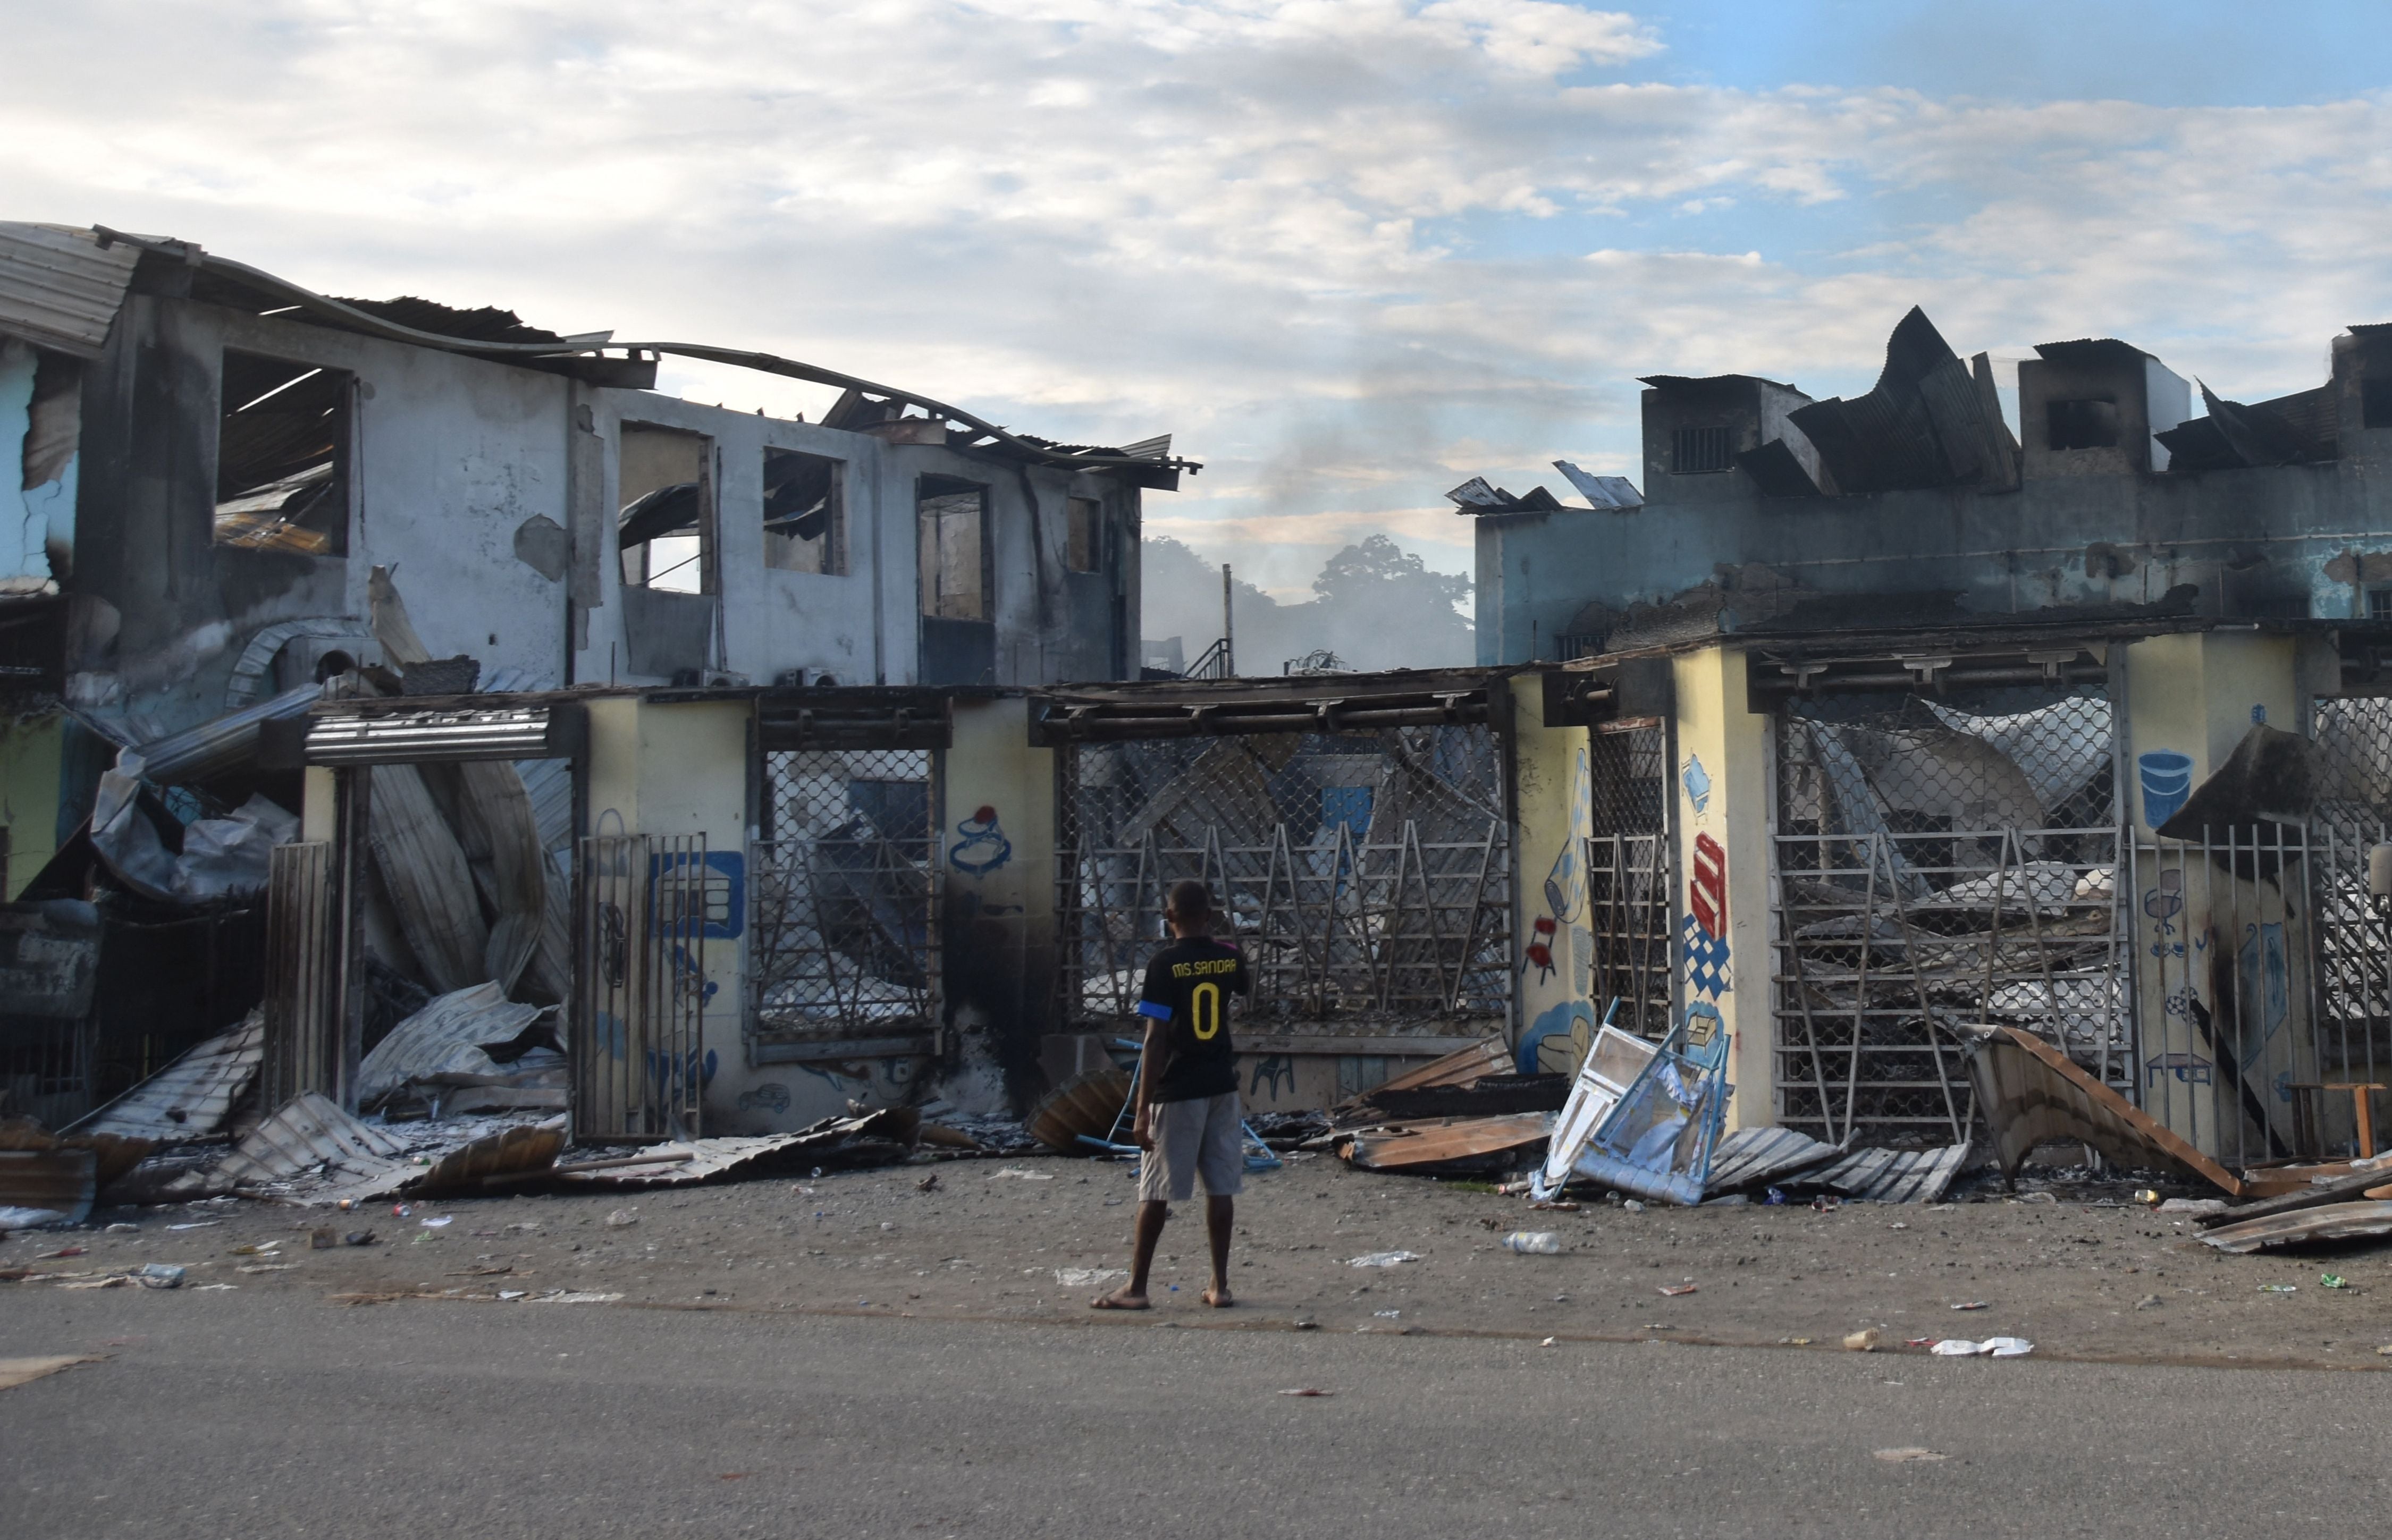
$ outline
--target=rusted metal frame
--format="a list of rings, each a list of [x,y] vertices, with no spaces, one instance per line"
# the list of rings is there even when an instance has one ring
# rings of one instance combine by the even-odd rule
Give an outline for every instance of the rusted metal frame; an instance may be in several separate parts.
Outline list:
[[[1791,964],[1793,991],[1805,1026],[1807,1044],[1822,1122],[1830,1143],[1836,1143],[1834,1119],[1831,1111],[1819,1049],[1818,1030],[1811,1002],[1798,926],[1788,924],[1783,946]],[[1778,883],[1777,899],[1779,909],[1790,917],[1791,907],[1787,896],[1782,873],[1773,874]],[[1857,1053],[1859,1022],[1855,1016],[1853,1047]],[[1773,1066],[1773,1079],[1777,1071]],[[1850,1115],[1848,1098],[1847,1121]]]
[[[363,1055],[367,944],[364,928],[366,870],[370,859],[370,837],[373,769],[362,765],[336,770],[336,836],[338,844],[335,909],[339,939],[338,1053],[332,1068],[332,1099],[345,1111],[355,1112],[358,1069]]]
[[[1614,978],[1627,974],[1625,938],[1620,933],[1620,866],[1624,859],[1618,833],[1581,838],[1580,861],[1586,889],[1589,925],[1594,951],[1593,997],[1599,1001],[1621,992],[1613,988]],[[1599,868],[1594,856],[1598,847],[1607,842],[1613,857],[1609,864]],[[1598,900],[1596,875],[1600,869],[1607,877]]]
[[[1864,894],[1862,947],[1855,996],[1852,1042],[1848,1064],[1846,1103],[1843,1128],[1848,1142],[1854,1129],[1866,1005],[1876,939],[1874,928],[1878,874],[1883,859],[1881,834],[1873,832],[1870,836],[1870,857]]]
[[[1276,909],[1279,875],[1283,869],[1286,874],[1289,905],[1295,925],[1301,925],[1301,900],[1287,828],[1283,822],[1274,825],[1266,863],[1262,909],[1258,921],[1258,936],[1268,938],[1277,937],[1271,924],[1278,912]],[[1265,966],[1274,992],[1287,967],[1281,949],[1274,942],[1264,949],[1270,954]]]
[[[1454,990],[1450,998],[1451,1013],[1459,1016],[1463,1010],[1462,996],[1472,974],[1482,918],[1490,907],[1487,886],[1499,836],[1500,823],[1490,820],[1471,896],[1470,918],[1462,947],[1462,964],[1456,975]],[[1508,895],[1496,900],[1508,907]]]
[[[1991,995],[1995,986],[2008,879],[2014,831],[2005,828],[2000,830],[1999,861],[1995,877],[1994,899],[1986,938],[1984,978],[1978,1015],[1980,1020],[1988,1019],[1991,1012]]]
[[[2057,1029],[2058,1046],[2064,1055],[2067,1050],[2065,1022],[2054,975],[2051,970],[2049,951],[2040,924],[2040,902],[2034,891],[2033,878],[2030,874],[2026,883],[2026,904],[2028,916],[2046,990],[2046,997]],[[2020,852],[2022,870],[2026,870],[2022,848]],[[2008,836],[2014,843],[2017,838],[2016,832],[2011,830]]]
[[[2099,1074],[2101,1084],[2114,1086],[2111,1062],[2122,1022],[2129,1064],[2134,1062],[2133,1045],[2136,1041],[2132,988],[2121,990],[2119,964],[2122,946],[2131,951],[2129,922],[2123,900],[2131,890],[2124,850],[2130,834],[2112,833],[2111,853],[2110,945],[2102,994],[2103,1026]]]
[[[1918,961],[1918,951],[1909,912],[1897,881],[1889,887],[1903,933],[1904,948],[1918,996],[1923,1023],[1935,1062],[1937,1080],[1945,1106],[1955,1143],[1966,1143],[1967,1134],[1952,1094],[1952,1087],[1940,1040],[1940,1032],[1922,970]]]

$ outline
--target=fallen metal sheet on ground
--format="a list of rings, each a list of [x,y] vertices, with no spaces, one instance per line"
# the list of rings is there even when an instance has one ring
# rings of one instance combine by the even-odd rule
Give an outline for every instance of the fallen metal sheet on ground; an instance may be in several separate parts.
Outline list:
[[[1557,1118],[1551,1112],[1533,1112],[1489,1118],[1426,1119],[1358,1131],[1343,1140],[1340,1153],[1351,1165],[1363,1170],[1424,1171],[1430,1168],[1485,1169],[1509,1164],[1512,1156],[1550,1138]]]
[[[1130,1073],[1117,1068],[1098,1068],[1072,1077],[1037,1105],[1024,1123],[1030,1135],[1046,1147],[1063,1153],[1086,1153],[1078,1142],[1082,1135],[1101,1139],[1110,1134],[1133,1087]]]
[[[1571,1078],[1565,1075],[1522,1075],[1499,1072],[1468,1082],[1398,1088],[1384,1085],[1364,1094],[1345,1108],[1339,1120],[1347,1126],[1363,1126],[1372,1121],[1435,1118],[1498,1116],[1529,1112],[1560,1112],[1571,1093]]]
[[[2197,1222],[2206,1228],[2213,1229],[2378,1196],[2374,1191],[2392,1180],[2380,1167],[2316,1179],[2290,1191],[2281,1192],[2201,1217]],[[2244,1183],[2246,1192],[2261,1185],[2245,1174]]]
[[[561,1168],[554,1172],[559,1181],[604,1187],[682,1186],[724,1179],[760,1178],[798,1171],[890,1164],[908,1158],[918,1126],[918,1112],[910,1108],[894,1108],[826,1120],[794,1133],[749,1137],[719,1137],[660,1144],[636,1156]]]
[[[2246,1254],[2267,1246],[2378,1236],[2392,1233],[2392,1201],[2379,1200],[2336,1203],[2248,1220],[2210,1230],[2199,1236],[2205,1244],[2223,1251]]]
[[[91,1149],[57,1146],[48,1148],[0,1149],[0,1209],[20,1209],[55,1213],[60,1217],[42,1223],[79,1224],[87,1217],[97,1194],[97,1153]]]
[[[75,1127],[81,1132],[150,1138],[166,1143],[202,1138],[218,1131],[234,1103],[256,1077],[263,1057],[265,1032],[263,1011],[254,1011],[236,1029],[199,1044],[102,1109],[97,1117]]]
[[[1727,1193],[1788,1177],[1840,1157],[1839,1148],[1789,1128],[1773,1126],[1742,1129],[1724,1134],[1713,1157],[1705,1195]]]
[[[384,1132],[361,1122],[318,1094],[304,1092],[257,1125],[214,1170],[216,1180],[242,1189],[306,1182],[313,1190],[290,1194],[306,1202],[332,1202],[343,1197],[368,1197],[393,1191],[422,1172],[405,1162],[405,1146]]]
[[[12,1389],[80,1364],[98,1362],[98,1356],[86,1354],[71,1354],[39,1357],[0,1358],[0,1390]]]
[[[2004,1027],[1965,1027],[1976,1039],[1967,1064],[1979,1106],[1991,1130],[1996,1156],[2006,1177],[2014,1177],[2033,1149],[2050,1142],[2081,1142],[2128,1169],[2160,1171],[2209,1182],[2233,1197],[2243,1195],[2242,1181],[2070,1060],[2062,1052],[2025,1030]]]
[[[1858,1200],[1895,1203],[1933,1202],[1940,1199],[1966,1161],[1970,1146],[1960,1145],[1926,1150],[1905,1151],[1864,1148],[1828,1165],[1801,1173],[1803,1186],[1826,1186]]]
[[[538,1124],[518,1125],[473,1141],[436,1161],[414,1186],[426,1195],[484,1190],[543,1178],[552,1171],[566,1141],[566,1120],[561,1117]]]

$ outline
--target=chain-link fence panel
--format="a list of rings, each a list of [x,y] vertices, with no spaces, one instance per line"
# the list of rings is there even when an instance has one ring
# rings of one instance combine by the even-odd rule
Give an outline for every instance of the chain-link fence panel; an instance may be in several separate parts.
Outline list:
[[[2392,839],[2392,696],[2320,697],[2314,702],[2312,762],[2317,799],[2309,829],[2320,1070],[2333,1079],[2374,1083],[2392,1071],[2392,904],[2371,894],[2367,867],[2369,849]]]
[[[881,1039],[933,1033],[936,1023],[938,939],[934,911],[938,810],[932,751],[925,749],[768,751],[765,759],[765,838],[750,852],[750,1034],[754,1044]]]
[[[1774,899],[1775,1093],[1780,1121],[1833,1142],[1938,1144],[1966,1141],[1975,1121],[1956,1024],[1988,1022],[2029,1029],[2122,1091],[2132,1086],[2132,1034],[2124,952],[2112,712],[2102,694],[2022,688],[1964,692],[1948,698],[1861,693],[1795,700],[1778,718]]]
[[[1369,1034],[1500,1029],[1510,1000],[1509,845],[1501,745],[1487,726],[1411,726],[1356,733],[1284,733],[1076,744],[1059,751],[1059,1015],[1080,1025],[1119,1029],[1133,1015],[1146,964],[1164,942],[1163,907],[1172,883],[1202,880],[1257,976],[1247,1020],[1258,1030]]]

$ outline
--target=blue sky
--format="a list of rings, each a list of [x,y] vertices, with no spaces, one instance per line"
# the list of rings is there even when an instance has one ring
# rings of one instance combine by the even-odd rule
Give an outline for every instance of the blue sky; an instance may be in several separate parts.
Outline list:
[[[1208,467],[1182,494],[1150,498],[1148,524],[1294,596],[1338,545],[1382,529],[1446,571],[1467,568],[1469,529],[1440,495],[1470,475],[1561,487],[1553,459],[1634,473],[1637,374],[1754,371],[1826,395],[1866,389],[1902,312],[1922,304],[1957,349],[2012,363],[2040,340],[2120,334],[2242,399],[2314,384],[2342,326],[2392,317],[2392,10],[2380,4],[1672,4],[1592,8],[1543,0],[850,0],[830,4],[313,0],[42,6],[0,0],[0,207],[8,216],[174,233],[329,291],[505,304],[551,328],[760,347],[926,391],[1033,433],[1120,442],[1167,430]],[[818,411],[804,387],[689,367],[666,383],[702,400]]]

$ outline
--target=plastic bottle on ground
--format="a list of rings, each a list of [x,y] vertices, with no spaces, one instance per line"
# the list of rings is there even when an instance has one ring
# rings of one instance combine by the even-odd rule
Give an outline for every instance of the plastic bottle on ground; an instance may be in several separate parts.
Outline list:
[[[1505,1249],[1525,1254],[1559,1255],[1563,1249],[1560,1236],[1554,1232],[1534,1232],[1521,1231],[1506,1235],[1501,1243]]]

